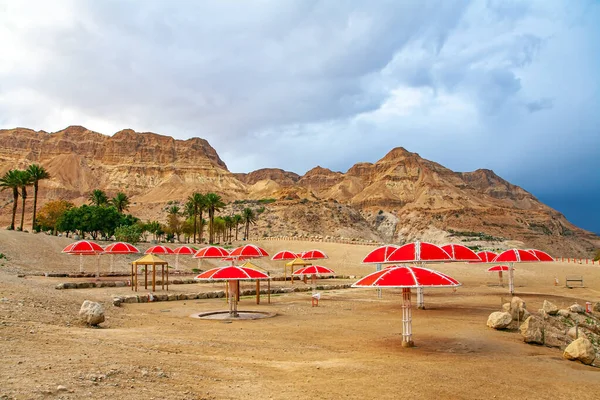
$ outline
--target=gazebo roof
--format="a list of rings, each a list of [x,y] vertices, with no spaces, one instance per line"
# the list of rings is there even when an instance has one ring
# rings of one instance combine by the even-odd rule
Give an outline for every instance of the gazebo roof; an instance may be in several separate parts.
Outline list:
[[[155,255],[153,254],[146,254],[146,255],[132,262],[132,264],[137,265],[168,265],[168,262],[163,260]]]
[[[296,266],[305,266],[314,264],[311,261],[305,260],[301,258],[297,258],[287,263],[284,265],[293,267]]]

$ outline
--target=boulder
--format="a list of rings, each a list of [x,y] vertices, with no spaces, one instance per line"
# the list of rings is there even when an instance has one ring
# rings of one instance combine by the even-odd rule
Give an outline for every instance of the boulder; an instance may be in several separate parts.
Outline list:
[[[567,318],[570,316],[570,312],[569,311],[564,309],[560,309],[557,313],[557,315]]]
[[[569,336],[565,335],[564,331],[550,326],[545,325],[544,328],[544,345],[550,347],[554,347],[563,349],[573,340]]]
[[[487,322],[487,326],[494,329],[504,329],[508,327],[512,321],[512,317],[510,313],[506,312],[494,312],[489,315]]]
[[[525,321],[526,317],[525,315],[526,311],[526,306],[524,301],[520,298],[515,296],[511,299],[510,306],[510,312],[512,316],[513,320]]]
[[[79,312],[79,316],[82,321],[91,326],[95,326],[105,321],[104,310],[103,306],[99,303],[85,300],[82,305]]]
[[[591,343],[588,339],[582,337],[575,340],[564,349],[563,357],[569,360],[577,360],[587,365],[591,365],[596,357],[595,351]]]
[[[119,307],[123,302],[123,298],[119,297],[113,297],[113,305]]]
[[[544,344],[544,324],[542,320],[534,316],[530,316],[523,323],[520,327],[520,331],[526,343],[540,344]]]
[[[585,308],[582,306],[576,303],[569,307],[569,311],[573,312],[574,313],[585,313]]]
[[[505,312],[510,312],[511,306],[511,304],[509,303],[504,303],[501,308],[502,311]]]
[[[559,309],[556,305],[546,300],[545,299],[542,306],[542,310],[544,310],[544,312],[550,315],[555,315],[558,313]]]

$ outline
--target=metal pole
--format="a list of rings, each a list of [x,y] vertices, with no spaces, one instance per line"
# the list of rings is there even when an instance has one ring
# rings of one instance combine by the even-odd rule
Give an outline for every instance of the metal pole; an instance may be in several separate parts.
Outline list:
[[[379,288],[377,290],[377,296],[380,300],[382,297],[382,290],[383,289]],[[376,271],[381,271],[382,267],[383,266],[379,263],[377,264],[376,265]]]
[[[410,288],[403,288],[402,291],[403,298],[402,303],[403,318],[402,347],[413,347],[414,343],[412,339],[412,315],[411,296],[411,292]]]
[[[509,291],[512,296],[514,293],[514,282],[513,263],[509,263]]]

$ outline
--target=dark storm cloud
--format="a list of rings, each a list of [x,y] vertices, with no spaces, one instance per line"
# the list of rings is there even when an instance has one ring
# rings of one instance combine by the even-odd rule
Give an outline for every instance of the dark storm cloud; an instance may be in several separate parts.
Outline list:
[[[197,136],[208,139],[233,171],[247,171],[262,167],[279,167],[302,173],[316,165],[344,171],[357,161],[375,161],[398,145],[459,171],[487,167],[529,190],[550,197],[556,181],[600,195],[597,173],[577,161],[592,156],[600,146],[598,105],[600,101],[599,4],[590,0],[572,3],[497,0],[479,1],[356,1],[340,2],[306,1],[205,2],[193,1],[22,1],[0,3],[0,50],[5,57],[0,66],[0,123],[2,127],[23,126],[54,131],[75,123],[108,134],[127,127],[185,138]]]

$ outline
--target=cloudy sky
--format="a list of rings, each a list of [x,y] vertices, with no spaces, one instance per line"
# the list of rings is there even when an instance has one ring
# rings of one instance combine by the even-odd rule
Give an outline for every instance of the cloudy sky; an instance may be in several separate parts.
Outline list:
[[[245,172],[264,167],[277,167],[302,174],[317,165],[344,172],[358,161],[374,162],[398,145],[459,172],[487,168],[527,190],[580,226],[600,233],[600,2],[591,0],[373,1],[258,0],[252,1],[136,1],[110,0],[34,1],[0,0],[0,128],[24,127],[54,131],[76,124],[110,135],[123,128],[161,133],[183,139],[198,136],[208,140],[233,172]]]

